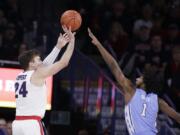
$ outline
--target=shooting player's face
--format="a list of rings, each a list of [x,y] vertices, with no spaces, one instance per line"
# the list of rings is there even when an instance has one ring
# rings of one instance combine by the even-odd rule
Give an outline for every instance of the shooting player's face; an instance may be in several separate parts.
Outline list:
[[[41,60],[40,56],[35,56],[31,62],[30,63],[33,68],[33,69],[37,69],[37,67],[38,67],[42,64],[42,60]]]

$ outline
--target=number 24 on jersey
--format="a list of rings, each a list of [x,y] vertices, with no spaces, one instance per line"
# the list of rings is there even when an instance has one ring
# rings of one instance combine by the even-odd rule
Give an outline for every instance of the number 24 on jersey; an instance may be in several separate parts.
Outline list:
[[[28,92],[26,89],[26,81],[22,82],[21,84],[16,82],[15,85],[15,94],[16,92],[15,97],[17,98],[21,95],[23,96],[21,97],[26,97]]]

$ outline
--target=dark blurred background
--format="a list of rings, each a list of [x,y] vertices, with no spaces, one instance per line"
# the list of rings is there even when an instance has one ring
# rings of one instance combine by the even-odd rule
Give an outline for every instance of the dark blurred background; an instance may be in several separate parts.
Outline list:
[[[115,88],[116,96],[112,97],[113,89],[115,87],[114,78],[96,49],[91,43],[87,33],[88,26],[100,40],[108,51],[115,57],[122,69],[125,75],[133,81],[143,73],[144,69],[155,68],[162,83],[159,95],[178,111],[180,111],[180,34],[179,30],[180,26],[180,0],[0,0],[0,61],[1,67],[7,67],[20,68],[16,62],[19,54],[29,49],[36,48],[41,51],[43,57],[49,53],[56,43],[59,32],[63,32],[60,25],[60,16],[65,10],[72,9],[77,10],[82,15],[82,27],[77,31],[76,40],[76,49],[72,59],[68,68],[59,73],[54,77],[52,101],[52,110],[47,112],[44,121],[50,135],[88,135],[123,135],[127,135],[126,127],[124,122],[123,109],[124,101],[120,92]],[[160,113],[159,122],[159,127],[160,135],[171,135],[180,134],[179,125],[174,121],[168,118]],[[6,129],[14,118],[15,114],[15,109],[0,108],[0,126],[4,124]],[[111,97],[116,104],[112,105]],[[101,96],[100,100],[97,98],[99,93]]]

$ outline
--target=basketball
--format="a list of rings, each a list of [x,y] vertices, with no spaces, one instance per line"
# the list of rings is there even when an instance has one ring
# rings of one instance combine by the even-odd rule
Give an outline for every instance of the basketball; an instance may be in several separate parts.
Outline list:
[[[65,25],[67,28],[71,27],[71,30],[74,31],[78,30],[80,28],[82,21],[82,19],[80,13],[76,12],[78,11],[72,10],[68,10],[64,12],[61,17],[60,20],[61,25]]]

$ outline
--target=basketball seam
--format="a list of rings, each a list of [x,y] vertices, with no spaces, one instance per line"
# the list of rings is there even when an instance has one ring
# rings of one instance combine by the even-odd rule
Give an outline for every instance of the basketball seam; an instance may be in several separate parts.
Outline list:
[[[67,27],[69,23],[73,20],[75,20],[74,16],[73,18],[71,18],[67,23]]]
[[[62,25],[66,25],[67,27],[71,26],[71,30],[73,31],[77,30],[80,26],[78,25],[81,25],[81,17],[79,20],[79,15],[77,15],[77,12],[70,12],[69,16],[67,11],[67,14],[63,16],[65,20],[63,22],[63,18],[61,16],[61,23]]]

